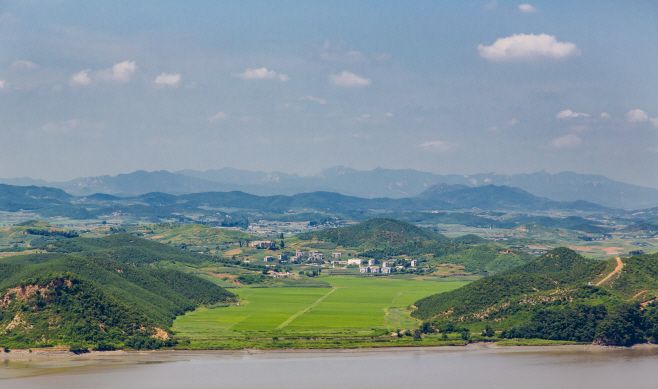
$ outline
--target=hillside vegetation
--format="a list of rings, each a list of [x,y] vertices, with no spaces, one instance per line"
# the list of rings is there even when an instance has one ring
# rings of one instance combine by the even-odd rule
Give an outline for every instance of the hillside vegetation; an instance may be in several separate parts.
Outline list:
[[[98,239],[75,238],[43,246],[51,252],[2,258],[0,262],[0,296],[13,303],[3,308],[0,320],[0,344],[27,347],[59,343],[68,344],[79,342],[92,346],[94,342],[111,342],[116,346],[163,345],[153,341],[143,341],[144,336],[158,335],[161,339],[168,338],[166,332],[176,317],[201,305],[230,302],[235,298],[233,294],[211,282],[173,269],[157,268],[154,264],[177,262],[196,264],[203,263],[203,256],[189,253],[179,249],[124,234],[118,234]],[[29,290],[42,288],[53,283],[50,289],[25,297],[20,304],[11,296],[18,288]],[[88,314],[84,305],[91,300],[79,296],[93,296],[93,306],[99,312],[97,316]],[[136,333],[125,330],[126,322],[115,315],[129,317],[130,323],[142,332]],[[52,322],[50,313],[60,311],[65,321]],[[44,292],[54,296],[69,296],[65,298],[39,299]],[[111,337],[98,333],[109,334],[109,327],[117,327],[118,332]],[[88,323],[81,327],[71,331],[69,323]],[[18,309],[28,313],[17,315]],[[136,335],[139,341],[133,339]]]
[[[657,340],[658,314],[652,303],[657,297],[658,255],[645,255],[605,261],[589,260],[566,248],[557,248],[525,265],[474,282],[451,292],[427,297],[416,302],[412,316],[430,322],[437,328],[464,326],[502,330],[501,336],[511,338],[534,338],[624,345]],[[646,306],[640,310],[640,303]]]
[[[458,238],[450,239],[441,234],[427,230],[399,220],[380,218],[375,218],[352,226],[325,230],[299,235],[299,240],[329,242],[337,246],[361,251],[358,255],[379,260],[386,260],[397,257],[408,257],[419,258],[420,263],[433,269],[445,264],[452,264],[462,266],[466,272],[497,272],[521,265],[531,260],[530,256],[521,250],[502,250],[499,246],[489,243],[485,240],[473,235],[466,235]]]

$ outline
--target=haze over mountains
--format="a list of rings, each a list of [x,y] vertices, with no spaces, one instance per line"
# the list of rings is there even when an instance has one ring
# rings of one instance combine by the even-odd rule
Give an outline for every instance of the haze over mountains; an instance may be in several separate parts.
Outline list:
[[[324,191],[364,198],[379,198],[386,197],[395,199],[415,197],[437,184],[462,185],[462,189],[492,185],[519,188],[533,195],[557,201],[570,202],[582,200],[612,208],[641,209],[658,206],[658,189],[638,186],[611,180],[603,176],[565,172],[550,174],[544,171],[528,174],[507,175],[492,173],[484,173],[466,176],[453,174],[441,175],[408,169],[398,170],[377,168],[370,171],[362,171],[339,166],[327,169],[314,176],[303,176],[278,172],[254,172],[229,168],[205,171],[183,170],[177,172],[157,171],[151,172],[141,171],[113,176],[103,176],[80,178],[65,182],[51,182],[26,178],[0,179],[0,183],[23,186],[32,185],[58,188],[77,196],[86,196],[97,193],[125,196],[135,196],[153,192],[159,192],[177,195],[213,191],[240,191],[260,196],[291,195],[307,192]]]

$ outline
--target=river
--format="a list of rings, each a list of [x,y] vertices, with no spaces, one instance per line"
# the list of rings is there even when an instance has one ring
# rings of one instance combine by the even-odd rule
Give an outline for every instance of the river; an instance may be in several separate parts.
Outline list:
[[[322,388],[475,388],[535,389],[550,388],[640,389],[657,387],[658,347],[642,347],[627,349],[586,346],[554,347],[500,347],[476,344],[465,347],[370,350],[349,350],[301,352],[297,351],[237,352],[163,352],[102,354],[75,356],[14,355],[0,354],[0,384],[1,389],[28,388],[137,388],[142,389],[195,388],[265,388],[269,389]]]

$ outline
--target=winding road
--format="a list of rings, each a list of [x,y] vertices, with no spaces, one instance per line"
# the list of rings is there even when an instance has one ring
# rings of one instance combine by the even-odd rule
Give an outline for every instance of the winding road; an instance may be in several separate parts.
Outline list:
[[[617,265],[615,269],[603,279],[594,285],[598,286],[600,285],[609,279],[614,275],[621,271],[622,267],[623,269],[624,264],[619,257],[614,258],[617,260]]]

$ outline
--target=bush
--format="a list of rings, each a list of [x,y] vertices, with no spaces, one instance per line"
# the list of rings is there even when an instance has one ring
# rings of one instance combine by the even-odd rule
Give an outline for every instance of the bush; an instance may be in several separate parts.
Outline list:
[[[116,346],[110,343],[103,342],[99,342],[93,349],[93,351],[112,351],[116,350]]]
[[[75,354],[79,354],[88,353],[89,351],[89,349],[88,348],[76,343],[74,343],[70,345],[70,347],[69,351]]]

